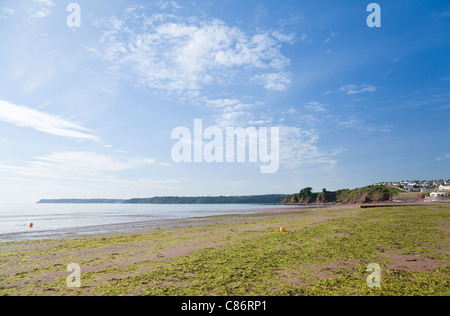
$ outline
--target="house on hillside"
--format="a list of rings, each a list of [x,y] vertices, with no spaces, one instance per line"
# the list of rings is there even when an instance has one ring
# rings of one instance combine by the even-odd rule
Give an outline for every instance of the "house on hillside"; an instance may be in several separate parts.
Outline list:
[[[450,185],[440,185],[439,187],[439,191],[450,191]]]
[[[448,199],[449,196],[447,192],[433,192],[429,194],[432,201],[437,201],[444,200]]]
[[[428,187],[424,186],[420,188],[420,192],[431,192],[436,191],[439,189],[436,187]]]
[[[411,182],[406,184],[405,183],[404,188],[407,190],[411,192],[419,192],[420,190],[420,186],[416,183],[411,183]]]

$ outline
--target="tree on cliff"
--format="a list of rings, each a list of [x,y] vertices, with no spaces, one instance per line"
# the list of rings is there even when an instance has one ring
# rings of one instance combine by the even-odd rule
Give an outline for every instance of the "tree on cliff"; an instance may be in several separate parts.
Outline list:
[[[307,202],[311,202],[313,199],[313,195],[311,186],[306,188],[302,189],[299,194],[299,201]]]

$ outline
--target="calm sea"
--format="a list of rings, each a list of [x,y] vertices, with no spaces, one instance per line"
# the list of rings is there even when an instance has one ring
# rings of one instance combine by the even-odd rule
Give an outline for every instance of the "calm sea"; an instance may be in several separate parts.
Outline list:
[[[274,205],[244,204],[192,205],[160,205],[152,204],[148,205],[124,204],[0,204],[0,242],[23,240],[30,240],[54,238],[64,238],[88,235],[129,231],[152,228],[162,227],[172,220],[184,220],[215,215],[256,213],[269,208],[274,208]],[[33,223],[33,228],[30,228],[30,223]],[[284,206],[276,206],[280,208]]]

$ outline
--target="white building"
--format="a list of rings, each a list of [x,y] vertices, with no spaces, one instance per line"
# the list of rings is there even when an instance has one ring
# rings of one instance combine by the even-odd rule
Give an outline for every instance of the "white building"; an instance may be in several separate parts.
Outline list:
[[[435,201],[448,199],[448,195],[449,196],[447,192],[433,192],[429,194],[432,201]]]
[[[439,190],[440,191],[450,191],[450,185],[440,185]]]

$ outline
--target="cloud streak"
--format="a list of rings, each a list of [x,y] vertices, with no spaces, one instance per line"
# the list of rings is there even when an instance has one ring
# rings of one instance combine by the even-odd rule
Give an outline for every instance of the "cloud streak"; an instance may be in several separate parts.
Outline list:
[[[352,95],[359,94],[367,92],[373,92],[377,91],[377,88],[375,86],[371,85],[364,84],[360,85],[350,84],[348,85],[346,85],[340,88],[339,91],[342,92],[346,93],[348,95]]]
[[[33,161],[28,162],[25,166],[9,165],[0,164],[0,170],[4,171],[8,171],[16,175],[45,178],[78,179],[82,179],[99,180],[109,178],[108,173],[118,172],[148,165],[158,164],[155,159],[133,158],[127,158],[127,159],[90,152],[82,151],[84,152],[57,152],[44,156],[34,157]]]
[[[49,0],[34,0],[33,2],[43,6],[45,7],[42,7],[36,12],[32,15],[32,17],[42,19],[40,18],[44,18],[51,14],[51,10],[48,8],[51,8],[55,6],[55,3]]]
[[[435,159],[438,161],[440,161],[450,159],[450,153],[446,154]]]
[[[129,171],[150,166],[160,166],[168,164],[158,162],[154,159],[130,157],[125,157],[114,155],[107,155],[91,152],[84,151],[80,152],[55,152],[47,155],[35,157],[30,161],[25,162],[21,165],[0,163],[1,180],[10,179],[8,182],[15,181],[20,181],[23,187],[25,181],[35,183],[34,187],[44,188],[48,188],[49,183],[56,184],[55,190],[61,190],[60,185],[63,185],[64,189],[61,194],[66,194],[67,187],[66,183],[70,183],[71,189],[74,190],[74,183],[79,182],[83,184],[83,191],[87,187],[110,188],[117,188],[130,190],[134,193],[137,188],[148,190],[153,189],[162,189],[167,190],[172,189],[181,183],[182,181],[178,179],[157,179],[139,178],[135,179],[123,177],[123,172]],[[48,195],[50,191],[45,191]]]
[[[64,137],[82,140],[99,140],[99,138],[89,133],[89,129],[83,127],[53,115],[41,112],[25,106],[16,105],[4,100],[0,100],[0,121],[10,123],[20,127],[25,127],[32,128],[38,131],[56,136]]]

